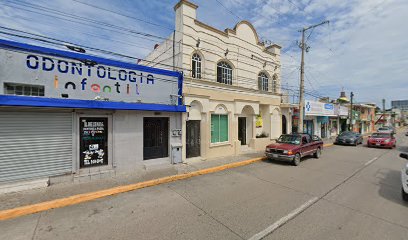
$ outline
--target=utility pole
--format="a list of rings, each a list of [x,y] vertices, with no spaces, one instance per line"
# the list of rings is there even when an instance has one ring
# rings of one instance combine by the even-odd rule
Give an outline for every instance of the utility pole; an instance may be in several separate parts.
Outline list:
[[[175,71],[175,42],[176,32],[174,29],[173,34],[173,48],[172,46],[173,50],[173,71]]]
[[[349,131],[351,131],[354,129],[352,128],[353,122],[353,99],[354,95],[352,91],[350,94],[350,120],[349,127]]]
[[[385,113],[385,101],[387,100],[383,99],[382,98],[382,102],[383,114],[383,118],[384,120],[382,126],[386,125],[384,124],[386,120]]]
[[[329,23],[329,21],[323,21],[323,22],[308,27],[304,27],[301,31],[300,29],[299,32],[302,32],[302,41],[299,46],[302,49],[301,58],[300,81],[299,103],[299,114],[298,131],[299,133],[303,133],[303,124],[304,104],[304,57],[305,51],[308,52],[309,48],[306,44],[305,41],[305,32],[308,30],[315,28],[324,24]]]

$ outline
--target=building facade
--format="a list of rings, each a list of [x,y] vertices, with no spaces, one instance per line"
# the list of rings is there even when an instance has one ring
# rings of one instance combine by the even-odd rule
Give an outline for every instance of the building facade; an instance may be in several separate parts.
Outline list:
[[[394,109],[399,109],[403,111],[408,111],[408,100],[395,100],[391,101],[391,107]]]
[[[370,133],[375,131],[375,108],[376,108],[374,104],[369,104],[355,103],[357,104],[353,104],[352,115],[352,129],[353,131],[358,132],[362,134]],[[350,104],[349,107],[350,109]]]
[[[41,179],[45,181],[73,181],[78,178],[99,178],[103,175],[113,175],[117,173],[144,169],[146,164],[153,162],[164,162],[169,164],[173,161],[181,161],[181,115],[186,109],[181,100],[183,77],[181,73],[101,58],[76,52],[52,49],[4,40],[0,41],[0,185],[35,179]]]
[[[280,84],[280,46],[276,45],[266,46],[260,42],[258,35],[252,24],[246,21],[239,22],[233,29],[219,30],[196,19],[198,6],[188,1],[182,0],[174,8],[176,15],[175,20],[176,32],[156,48],[142,63],[151,66],[174,66],[174,69],[183,70],[185,79],[183,96],[187,111],[183,118],[182,132],[184,149],[182,158],[187,159],[196,157],[207,158],[236,155],[249,150],[261,150],[272,140],[278,138],[282,132],[291,133],[291,108],[289,104],[282,103]],[[173,54],[169,49],[175,45]]]
[[[338,114],[336,113],[335,104],[305,100],[305,114],[303,126],[305,132],[312,135],[316,135],[322,138],[330,138],[332,135],[332,131],[338,133],[339,123],[338,118]]]

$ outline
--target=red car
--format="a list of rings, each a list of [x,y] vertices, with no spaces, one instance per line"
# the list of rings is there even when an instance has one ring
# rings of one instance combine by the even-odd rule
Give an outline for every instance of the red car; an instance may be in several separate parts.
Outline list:
[[[391,149],[395,147],[396,145],[396,138],[395,138],[393,133],[376,132],[378,133],[373,133],[372,135],[368,137],[367,144],[368,147],[374,147],[389,148]]]
[[[268,145],[265,150],[265,154],[268,159],[280,160],[283,161],[289,161],[296,166],[300,164],[301,157],[309,155],[314,155],[315,158],[319,158],[321,154],[321,150],[323,149],[323,143],[321,139],[317,136],[313,136],[313,137],[308,134],[286,134],[280,136],[276,143]]]

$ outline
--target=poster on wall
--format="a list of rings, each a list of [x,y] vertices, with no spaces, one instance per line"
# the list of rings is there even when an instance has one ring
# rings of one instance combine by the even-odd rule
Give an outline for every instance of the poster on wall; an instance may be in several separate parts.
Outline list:
[[[84,117],[80,118],[80,168],[83,168],[95,166],[108,165],[108,118]]]
[[[256,120],[256,128],[262,128],[263,124],[263,120],[261,115],[257,115]]]

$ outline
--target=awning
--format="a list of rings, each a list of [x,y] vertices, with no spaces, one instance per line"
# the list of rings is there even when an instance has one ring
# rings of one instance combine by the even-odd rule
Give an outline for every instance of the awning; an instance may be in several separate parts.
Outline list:
[[[327,116],[317,116],[317,122],[321,122],[323,124],[329,123],[329,117]]]
[[[171,112],[186,112],[186,106],[182,105],[170,105],[158,104],[136,103],[114,102],[108,101],[86,100],[64,99],[51,98],[39,97],[19,96],[9,95],[0,95],[0,106],[15,106],[38,107],[63,108],[94,109],[124,110],[156,111]]]

